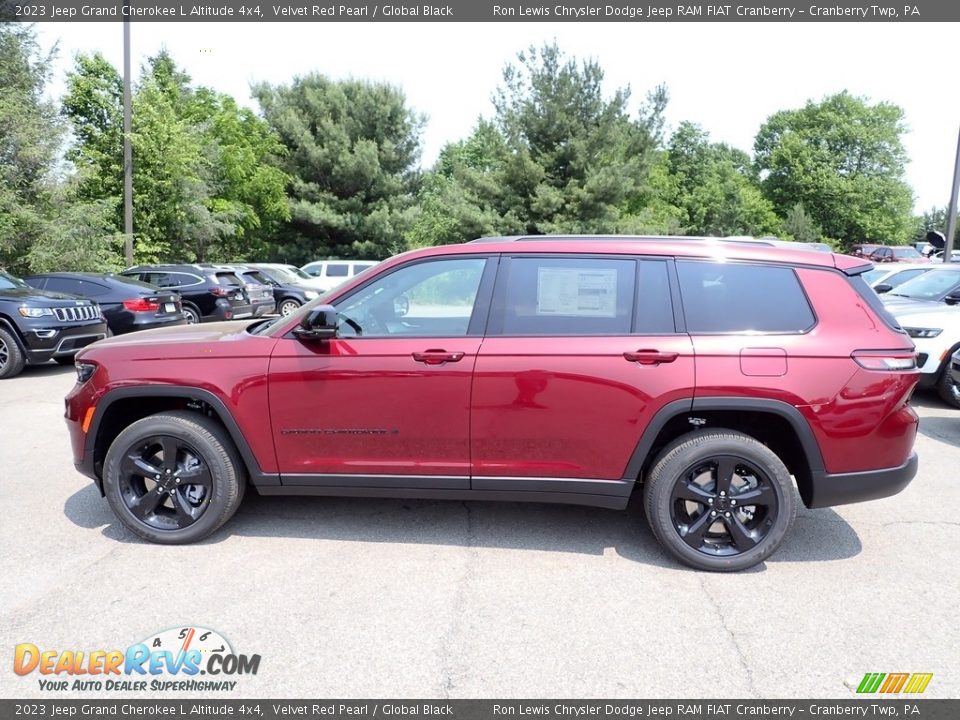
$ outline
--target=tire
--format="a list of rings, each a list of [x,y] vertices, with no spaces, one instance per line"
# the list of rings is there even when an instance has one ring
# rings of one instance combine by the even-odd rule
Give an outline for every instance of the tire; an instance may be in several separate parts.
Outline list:
[[[75,362],[75,359],[73,355],[68,356],[57,356],[53,358],[56,363],[61,366],[73,366]]]
[[[26,364],[26,360],[18,342],[16,337],[8,330],[4,327],[0,327],[0,379],[4,379],[12,377],[19,374],[24,368]]]
[[[286,299],[281,302],[277,308],[277,312],[282,316],[286,316],[296,311],[301,305],[301,303],[294,299]]]
[[[198,309],[191,305],[184,304],[182,307],[182,312],[187,318],[187,324],[200,324],[202,319]]]
[[[201,540],[216,531],[235,513],[243,498],[246,481],[244,469],[235,447],[224,429],[213,420],[193,412],[164,412],[138,420],[122,431],[111,445],[106,455],[103,473],[104,491],[113,511],[124,526],[142,538],[158,544],[185,544]],[[197,482],[180,482],[179,477]]]
[[[668,445],[655,460],[644,485],[644,508],[649,525],[660,544],[682,563],[701,570],[725,572],[742,570],[759,564],[777,549],[795,518],[797,510],[796,494],[787,468],[771,450],[754,438],[735,431],[720,429],[686,434]],[[755,504],[747,504],[748,499],[756,500]],[[723,483],[721,475],[730,477]]]
[[[936,388],[941,399],[952,407],[956,408],[960,408],[960,386],[953,379],[951,374],[952,352],[947,357],[937,382]]]

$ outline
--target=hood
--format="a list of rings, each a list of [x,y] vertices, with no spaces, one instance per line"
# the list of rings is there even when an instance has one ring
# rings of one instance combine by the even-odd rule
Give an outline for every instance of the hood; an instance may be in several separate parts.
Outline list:
[[[909,305],[903,305],[889,308],[901,326],[910,327],[943,327],[947,326],[960,328],[960,306],[952,306],[941,303],[930,303],[922,302]]]
[[[26,302],[45,307],[50,307],[68,305],[89,305],[93,304],[90,300],[76,295],[43,290],[31,287],[16,288],[0,290],[0,300],[11,299],[21,302]]]
[[[251,337],[245,330],[254,320],[244,320],[166,327],[115,336],[99,342],[97,347],[112,348],[156,347],[158,345],[208,345],[242,340]]]

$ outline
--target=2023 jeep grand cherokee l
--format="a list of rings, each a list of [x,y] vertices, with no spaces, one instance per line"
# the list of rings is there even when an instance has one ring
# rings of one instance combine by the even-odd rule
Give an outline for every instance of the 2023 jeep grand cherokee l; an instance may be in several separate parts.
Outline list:
[[[700,569],[737,570],[762,562],[778,546],[796,514],[795,483],[806,506],[821,507],[888,496],[902,490],[915,475],[917,417],[907,402],[917,381],[913,344],[858,275],[873,266],[853,257],[699,239],[529,237],[491,239],[400,254],[286,318],[156,330],[99,343],[78,356],[79,381],[65,401],[76,466],[93,478],[124,525],[145,539],[179,544],[207,537],[235,512],[248,482],[264,495],[339,495],[545,501],[624,508],[635,488],[642,487],[647,517],[657,539],[679,560]]]

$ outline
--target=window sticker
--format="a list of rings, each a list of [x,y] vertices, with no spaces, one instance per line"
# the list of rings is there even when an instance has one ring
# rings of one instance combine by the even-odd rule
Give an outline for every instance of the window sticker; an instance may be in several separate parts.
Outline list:
[[[617,269],[562,268],[556,267],[541,267],[538,271],[538,295],[537,314],[555,316],[602,317],[616,318],[617,280]]]

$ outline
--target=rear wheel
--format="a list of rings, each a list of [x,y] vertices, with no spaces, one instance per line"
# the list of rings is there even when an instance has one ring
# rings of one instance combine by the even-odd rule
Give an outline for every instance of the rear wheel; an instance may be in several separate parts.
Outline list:
[[[107,452],[103,474],[104,491],[115,514],[128,529],[147,540],[164,544],[183,544],[203,539],[215,531],[234,514],[242,499],[245,482],[242,464],[230,439],[218,423],[195,413],[166,412],[144,418],[134,423],[119,434]]]
[[[293,299],[286,299],[279,304],[278,311],[281,316],[286,316],[291,314],[300,308],[300,303]]]
[[[681,562],[699,569],[715,571],[734,571],[752,567],[770,556],[780,544],[795,517],[797,509],[795,492],[787,468],[771,450],[753,438],[734,431],[718,430],[685,435],[667,446],[655,460],[644,485],[644,506],[649,524],[658,541]]]
[[[5,327],[0,327],[0,379],[12,377],[20,373],[26,365],[26,361],[18,343],[15,337]]]
[[[182,311],[187,320],[187,324],[199,324],[201,321],[201,316],[199,310],[193,306],[189,305],[182,305]]]

